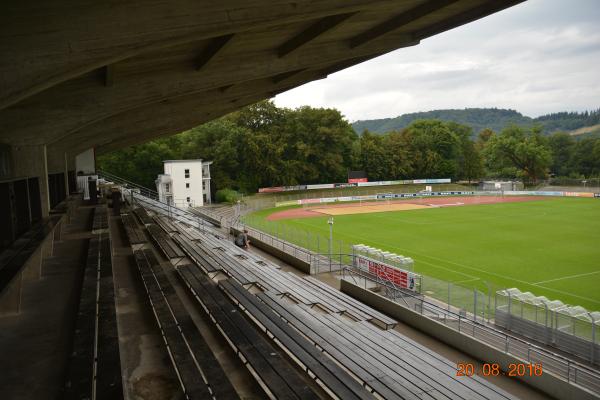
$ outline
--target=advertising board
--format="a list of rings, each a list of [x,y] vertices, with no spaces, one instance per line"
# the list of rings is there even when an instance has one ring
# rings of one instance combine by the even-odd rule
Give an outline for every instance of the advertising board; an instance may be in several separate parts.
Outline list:
[[[384,280],[386,280],[401,288],[413,291],[418,291],[418,286],[420,278],[420,275],[413,273],[361,255],[356,255],[357,263],[359,268],[377,276]]]

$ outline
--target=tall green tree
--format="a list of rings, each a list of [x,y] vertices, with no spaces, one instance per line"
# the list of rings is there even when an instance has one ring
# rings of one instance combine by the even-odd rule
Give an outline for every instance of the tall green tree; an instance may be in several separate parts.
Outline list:
[[[600,138],[585,138],[576,142],[573,148],[573,152],[570,164],[572,169],[572,174],[575,173],[584,177],[596,177],[600,176]]]
[[[404,136],[402,132],[391,132],[383,137],[383,145],[387,160],[387,170],[386,179],[402,179],[412,175],[413,169],[411,158],[410,145]]]
[[[421,120],[413,123],[404,131],[405,139],[410,145],[410,150],[412,161],[412,176],[420,178],[439,178],[456,177],[459,168],[457,159],[460,151],[460,141],[458,137],[447,124],[441,121],[431,120]]]
[[[548,137],[548,145],[552,154],[552,163],[550,167],[550,172],[557,176],[568,176],[571,172],[571,165],[570,163],[573,156],[575,141],[572,136],[562,132],[558,132]]]
[[[500,135],[496,135],[490,139],[484,151],[488,167],[492,170],[499,171],[506,171],[507,167],[515,170],[517,174],[528,182],[533,183],[546,176],[552,161],[551,151],[545,138],[541,136],[539,129],[535,128],[529,131],[516,126],[511,126],[503,130]]]
[[[373,134],[366,130],[365,130],[360,138],[360,169],[365,171],[369,179],[373,181],[378,180],[384,180],[388,178],[387,174],[391,167],[390,163],[390,159],[384,145],[384,140],[382,136],[377,134]]]

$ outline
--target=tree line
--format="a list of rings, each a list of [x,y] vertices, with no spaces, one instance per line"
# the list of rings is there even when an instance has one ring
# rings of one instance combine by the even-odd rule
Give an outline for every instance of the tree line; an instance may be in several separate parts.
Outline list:
[[[467,108],[465,109],[437,110],[404,114],[394,118],[389,118],[355,121],[352,125],[357,132],[361,132],[365,129],[378,133],[385,133],[391,131],[397,131],[407,127],[416,120],[431,119],[446,121],[451,121],[470,126],[473,130],[474,135],[487,127],[498,132],[502,131],[506,126],[515,125],[526,127],[540,127],[545,135],[559,131],[568,131],[600,124],[600,109],[581,112],[558,112],[532,118],[523,115],[515,110],[492,108]]]
[[[345,182],[349,170],[365,170],[370,181],[385,180],[427,178],[450,178],[454,181],[463,180],[471,181],[486,177],[518,178],[531,183],[552,175],[578,178],[600,176],[600,139],[588,138],[577,141],[563,132],[544,137],[539,127],[530,128],[511,125],[498,132],[486,129],[474,134],[471,127],[454,122],[435,120],[416,120],[404,129],[377,135],[365,129],[359,136],[337,109],[302,107],[296,109],[280,108],[270,101],[263,101],[177,135],[126,148],[99,157],[99,168],[152,188],[157,175],[162,172],[162,161],[168,159],[201,159],[214,161],[211,170],[213,185],[216,189],[231,188],[248,193],[254,192],[260,187],[320,183]]]

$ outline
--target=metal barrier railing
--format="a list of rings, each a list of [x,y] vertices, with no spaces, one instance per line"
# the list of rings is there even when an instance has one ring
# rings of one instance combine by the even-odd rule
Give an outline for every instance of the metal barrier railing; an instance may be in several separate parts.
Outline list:
[[[342,269],[342,279],[348,280],[358,285],[362,285],[366,288],[370,285],[379,286],[385,295],[391,300],[420,314],[443,324],[461,333],[479,339],[503,352],[514,356],[530,363],[542,363],[544,371],[554,374],[570,383],[578,385],[595,393],[600,393],[600,373],[594,369],[494,328],[486,324],[475,321],[468,316],[456,313],[422,295],[414,294],[404,290],[400,291],[389,282],[378,276],[359,269],[347,266]]]
[[[271,246],[310,264],[312,273],[341,271],[344,279],[348,276],[358,276],[366,284],[368,280],[385,288],[389,298],[426,316],[444,324],[464,334],[468,334],[482,340],[506,353],[511,354],[532,363],[543,363],[545,369],[570,382],[600,394],[600,374],[591,368],[494,328],[464,310],[459,310],[439,300],[407,292],[396,287],[392,283],[381,278],[349,266],[354,264],[352,260],[353,255],[344,253],[326,254],[311,251],[241,222],[237,219],[227,221],[229,226],[239,229],[247,229],[250,235]],[[133,202],[137,201],[164,214],[200,229],[214,229],[196,214],[159,201],[142,193],[139,185],[131,184],[124,180],[102,172],[100,175],[123,186],[124,192]],[[151,196],[153,191],[144,188]]]
[[[140,194],[144,196],[158,201],[159,199],[158,192],[125,179],[105,171],[101,171],[97,171],[98,176],[106,180],[111,181],[123,187],[130,189],[134,189],[138,190]]]
[[[311,264],[315,254],[303,248],[286,241],[274,236],[263,232],[250,226],[239,223],[237,225],[232,225],[233,228],[240,230],[244,229],[248,230],[249,235],[272,247],[291,255],[300,260]]]

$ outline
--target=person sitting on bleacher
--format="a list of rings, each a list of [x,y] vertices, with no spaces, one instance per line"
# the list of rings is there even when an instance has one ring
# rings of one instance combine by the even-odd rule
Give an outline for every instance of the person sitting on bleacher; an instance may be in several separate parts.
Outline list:
[[[239,247],[246,249],[250,248],[249,247],[250,240],[248,238],[248,231],[245,229],[237,235],[235,239],[235,244]]]

